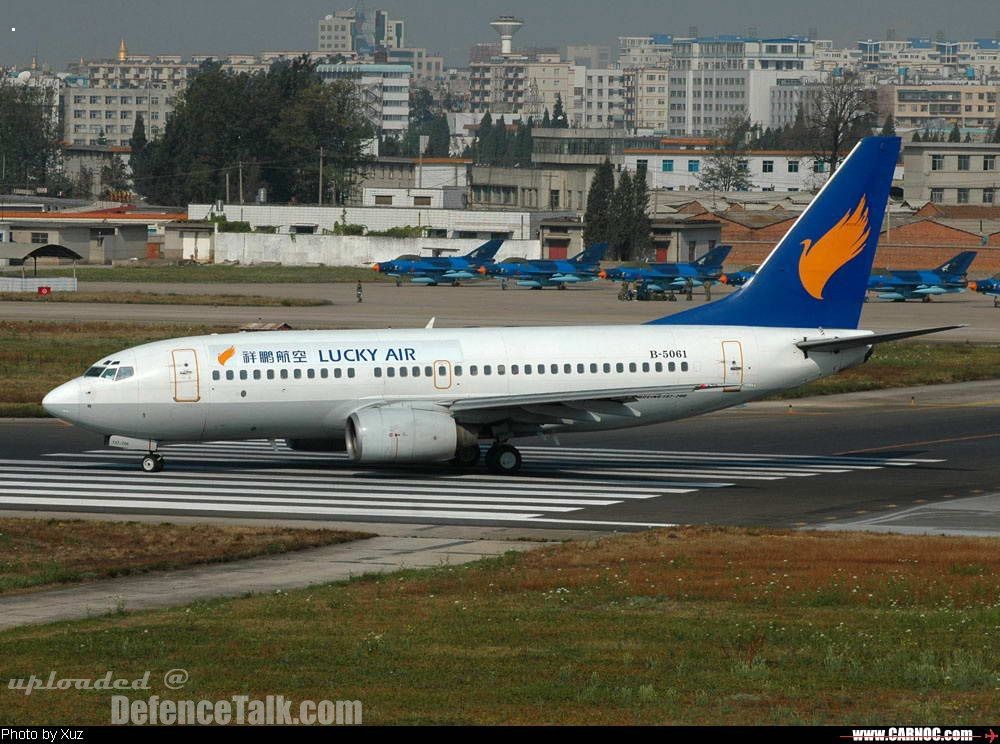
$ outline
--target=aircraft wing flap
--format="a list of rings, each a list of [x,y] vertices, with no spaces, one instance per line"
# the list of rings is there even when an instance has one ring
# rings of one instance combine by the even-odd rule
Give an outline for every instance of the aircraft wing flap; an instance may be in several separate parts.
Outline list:
[[[625,388],[571,392],[558,392],[516,395],[503,395],[458,399],[447,407],[454,412],[482,410],[501,408],[522,408],[527,409],[548,404],[569,404],[578,411],[588,409],[587,402],[592,401],[599,404],[592,409],[596,412],[607,413],[610,409],[600,404],[608,402],[625,403],[646,398],[671,397],[723,386],[688,384],[637,388]]]
[[[795,345],[804,352],[816,351],[833,352],[893,341],[965,327],[965,325],[951,325],[945,326],[893,332],[889,332],[839,338],[829,338],[807,339],[799,342]]]

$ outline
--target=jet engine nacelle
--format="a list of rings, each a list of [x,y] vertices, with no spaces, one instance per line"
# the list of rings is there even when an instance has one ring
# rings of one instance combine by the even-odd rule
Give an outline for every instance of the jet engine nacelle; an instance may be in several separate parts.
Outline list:
[[[343,452],[347,449],[344,439],[338,437],[330,439],[286,439],[286,443],[289,448],[296,451],[311,452]]]
[[[347,421],[345,438],[347,451],[356,463],[394,463],[446,461],[453,458],[459,448],[479,443],[476,435],[458,424],[447,412],[439,409],[422,409],[404,405],[389,405],[362,409],[351,414]]]

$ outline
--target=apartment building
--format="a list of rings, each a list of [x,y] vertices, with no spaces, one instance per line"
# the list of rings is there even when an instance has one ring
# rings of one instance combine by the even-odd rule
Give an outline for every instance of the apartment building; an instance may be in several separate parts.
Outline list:
[[[928,203],[951,205],[993,205],[998,203],[997,195],[1000,190],[1000,145],[975,143],[909,143],[903,148],[904,200],[915,206]]]

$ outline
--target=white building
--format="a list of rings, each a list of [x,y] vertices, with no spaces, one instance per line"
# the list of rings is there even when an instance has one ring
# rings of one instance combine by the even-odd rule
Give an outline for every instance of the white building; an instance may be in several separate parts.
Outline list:
[[[720,37],[673,40],[671,74],[669,85],[669,134],[683,136],[700,136],[713,134],[734,118],[748,118],[754,123],[768,126],[771,109],[771,89],[784,81],[817,77],[813,41],[793,37],[765,39],[720,36]]]
[[[672,53],[673,37],[669,35],[659,34],[644,36],[618,36],[618,65],[623,68],[652,66],[657,67],[669,67]]]
[[[666,133],[669,128],[669,91],[670,71],[668,67],[645,67],[623,69],[624,104],[625,108],[625,128],[631,132],[641,134]]]
[[[412,69],[407,65],[349,64],[321,64],[316,67],[318,72],[325,81],[348,80],[357,84],[366,116],[380,131],[402,133],[409,125],[409,95]]]
[[[583,97],[574,97],[574,109],[571,121],[573,126],[586,128],[597,127],[622,127],[625,119],[625,92],[623,71],[613,69],[594,69],[577,67],[577,78],[583,78]]]
[[[814,191],[822,185],[828,176],[826,162],[814,160],[812,153],[795,151],[753,151],[746,153],[751,191],[779,191],[783,192]],[[699,179],[712,155],[711,151],[679,148],[664,149],[625,149],[623,167],[633,173],[641,169],[646,171],[648,188],[672,191],[686,191],[701,190]]]

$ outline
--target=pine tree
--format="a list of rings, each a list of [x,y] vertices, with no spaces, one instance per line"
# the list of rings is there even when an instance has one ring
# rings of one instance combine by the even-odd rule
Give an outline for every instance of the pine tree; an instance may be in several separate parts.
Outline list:
[[[519,124],[516,137],[516,154],[515,165],[526,167],[531,165],[532,150],[533,148],[532,133],[533,123],[530,117],[525,121],[523,121]]]
[[[965,143],[970,143],[972,142],[971,133],[966,133],[965,137],[963,141]]]
[[[146,149],[148,144],[146,136],[143,116],[140,111],[137,115],[130,142],[131,153],[129,162],[132,173],[134,188],[142,194],[142,181],[148,170]]]
[[[541,124],[541,128],[551,128],[552,124],[548,108],[546,106],[544,113]]]
[[[477,128],[475,140],[473,146],[474,162],[481,164],[486,164],[491,163],[494,157],[495,149],[493,142],[493,123],[491,115],[488,110],[483,116]]]
[[[651,223],[648,215],[649,201],[649,195],[647,186],[646,169],[639,169],[632,181],[632,207],[630,219],[631,231],[630,257],[637,258],[646,257],[650,242]]]
[[[428,142],[426,150],[424,154],[430,157],[448,157],[450,154],[450,148],[451,138],[447,118],[443,112],[435,115],[426,129],[426,133],[428,136]]]
[[[586,211],[584,217],[584,230],[583,237],[584,245],[588,246],[596,243],[609,241],[610,215],[611,202],[615,188],[614,172],[610,160],[606,158],[596,171],[592,180],[588,194]]]
[[[923,141],[920,134],[919,130],[915,130],[912,139],[913,144],[914,143],[920,143]]]
[[[633,228],[631,224],[633,218],[634,200],[632,180],[628,170],[623,170],[611,200],[609,227],[609,240],[610,254],[614,256],[619,260],[629,260],[632,255],[632,246]]]
[[[961,142],[961,135],[958,123],[955,122],[949,134],[948,138],[948,142],[950,143]]]
[[[492,165],[507,165],[509,156],[510,149],[509,136],[503,115],[495,123],[493,129],[493,143],[495,150],[495,154],[493,160],[489,163]]]
[[[994,131],[994,135],[992,141],[993,143],[1000,144],[1000,124],[998,124]]]
[[[554,106],[552,113],[551,125],[555,128],[568,128],[569,125],[567,117],[565,113],[561,94],[557,93]]]
[[[895,136],[896,132],[894,124],[894,118],[892,114],[889,114],[886,119],[881,130],[881,136]]]

